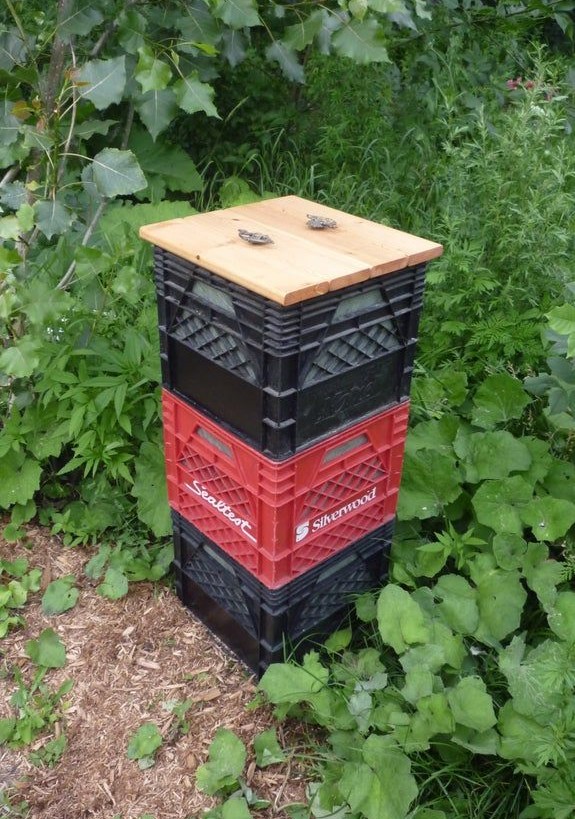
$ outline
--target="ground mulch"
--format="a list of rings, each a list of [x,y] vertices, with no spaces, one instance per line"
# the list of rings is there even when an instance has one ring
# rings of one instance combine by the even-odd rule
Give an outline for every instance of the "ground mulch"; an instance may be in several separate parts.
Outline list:
[[[67,666],[49,671],[44,682],[54,690],[67,678],[74,681],[62,719],[28,748],[15,750],[0,746],[0,785],[15,803],[25,800],[29,819],[138,819],[147,813],[158,819],[185,819],[197,816],[218,802],[195,788],[195,771],[207,758],[208,748],[219,726],[233,729],[248,746],[247,784],[260,796],[271,801],[271,807],[258,814],[266,819],[287,815],[284,806],[305,800],[306,772],[298,758],[261,770],[255,768],[251,743],[257,734],[275,724],[269,708],[246,709],[256,694],[256,680],[180,602],[169,584],[131,583],[128,596],[114,602],[96,594],[96,584],[88,579],[82,569],[92,554],[88,550],[64,548],[58,538],[37,527],[28,527],[26,542],[11,545],[0,539],[0,559],[24,556],[43,571],[42,587],[61,576],[74,575],[81,593],[76,607],[58,616],[44,616],[41,606],[42,591],[32,596],[23,611],[26,625],[12,630],[0,645],[0,716],[10,716],[9,698],[14,688],[13,670],[17,666],[28,681],[35,671],[25,652],[25,642],[51,626],[66,646]],[[131,735],[146,721],[155,722],[164,739],[153,767],[143,770],[125,754]],[[55,767],[35,766],[29,759],[30,751],[37,750],[63,731],[68,739],[68,747]],[[165,702],[190,699],[194,702],[187,714],[191,729],[184,736],[177,731],[177,718],[164,707]],[[301,732],[277,726],[280,740],[290,751],[301,741]]]

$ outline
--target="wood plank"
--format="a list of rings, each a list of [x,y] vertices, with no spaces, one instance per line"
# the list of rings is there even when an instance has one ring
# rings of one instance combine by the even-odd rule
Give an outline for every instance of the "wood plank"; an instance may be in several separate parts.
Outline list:
[[[140,236],[150,242],[283,305],[293,304],[330,291],[333,281],[339,289],[370,278],[370,268],[350,254],[345,254],[329,248],[323,248],[280,229],[273,230],[273,245],[250,245],[238,236],[238,228],[270,234],[269,226],[235,213],[235,209],[228,209],[141,227]]]
[[[283,305],[289,305],[401,269],[408,265],[418,264],[442,254],[442,245],[294,196],[287,196],[141,227],[140,236],[148,241],[246,288]],[[334,219],[338,225],[337,229],[313,230],[305,226],[310,213]],[[237,230],[241,228],[249,231],[268,234],[273,240],[273,244],[251,245],[240,238]]]
[[[441,244],[335,209],[294,195],[254,203],[238,208],[247,215],[251,212],[253,216],[271,227],[277,223],[296,235],[309,238],[319,244],[336,248],[343,252],[347,250],[362,258],[372,266],[374,276],[385,274],[401,268],[400,260],[404,259],[407,266],[423,263],[441,255],[444,249]],[[306,226],[308,213],[334,219],[338,225],[337,229],[312,230]],[[394,268],[394,260],[399,262]]]

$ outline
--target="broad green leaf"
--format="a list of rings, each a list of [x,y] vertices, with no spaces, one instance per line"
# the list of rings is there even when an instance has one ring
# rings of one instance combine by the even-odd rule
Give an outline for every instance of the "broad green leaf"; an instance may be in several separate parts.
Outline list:
[[[13,113],[15,103],[5,99],[0,102],[0,144],[7,146],[12,144],[21,138],[22,123]]]
[[[73,302],[72,297],[67,293],[56,288],[39,274],[27,282],[21,293],[22,305],[31,324],[39,327],[48,321],[58,320],[70,307]]]
[[[175,94],[171,87],[166,89],[150,91],[139,97],[135,102],[135,108],[141,120],[154,140],[165,130],[175,117],[178,110]]]
[[[361,734],[366,734],[370,728],[373,703],[372,697],[370,693],[364,690],[360,690],[353,693],[349,698],[347,704],[349,712],[355,719],[358,730]]]
[[[243,771],[246,760],[246,749],[243,743],[232,730],[219,728],[209,748],[209,760],[198,768],[196,774],[196,784],[199,790],[211,795],[235,786]]]
[[[157,537],[165,536],[171,533],[172,526],[168,501],[164,458],[162,448],[147,440],[141,446],[135,466],[136,476],[131,491],[132,495],[137,498],[137,509],[139,519],[148,526]]]
[[[454,719],[445,693],[434,693],[430,695],[422,698],[416,703],[417,713],[420,722],[424,723],[426,730],[425,732],[429,738],[438,734],[451,734],[454,729]]]
[[[135,78],[139,83],[144,94],[150,91],[161,91],[167,87],[172,77],[172,72],[169,66],[164,62],[156,57],[149,44],[138,48],[139,59],[135,72]]]
[[[298,58],[297,52],[284,43],[276,40],[266,50],[266,56],[269,60],[278,64],[282,72],[287,79],[302,84],[306,81],[303,67]]]
[[[87,140],[95,134],[106,136],[113,125],[117,124],[117,120],[105,119],[100,120],[90,119],[76,125],[74,129],[74,136],[78,138]]]
[[[120,103],[123,95],[126,83],[126,75],[125,56],[104,60],[94,60],[87,63],[79,69],[77,76],[79,95],[91,101],[98,110],[104,110],[110,105]]]
[[[146,187],[147,182],[137,160],[131,151],[112,148],[106,148],[98,153],[93,159],[92,169],[94,182],[100,194],[105,197],[112,197],[131,194]]]
[[[276,764],[284,761],[286,757],[277,739],[275,729],[271,728],[257,735],[254,740],[254,749],[256,757],[256,764],[261,768],[272,764]]]
[[[136,54],[139,47],[145,44],[144,36],[147,28],[147,21],[145,17],[133,8],[124,8],[118,18],[118,40],[122,48],[129,54]]]
[[[422,450],[412,455],[406,452],[397,515],[400,520],[423,519],[440,515],[446,506],[457,499],[461,491],[460,475],[454,458],[435,451]]]
[[[23,182],[17,180],[17,181],[10,183],[5,183],[0,190],[0,203],[15,211],[28,201],[29,192]]]
[[[128,581],[124,572],[110,566],[105,573],[104,580],[98,587],[96,591],[100,595],[113,600],[118,599],[126,595],[128,591]]]
[[[567,304],[554,308],[548,315],[550,329],[560,335],[564,335],[568,337],[567,355],[572,358],[575,357],[575,305],[571,304]]]
[[[445,652],[442,646],[437,644],[428,643],[416,646],[409,649],[402,655],[400,660],[403,670],[408,674],[413,671],[424,670],[433,674],[437,673],[445,665],[446,659]]]
[[[304,657],[304,662],[301,667],[290,664],[274,664],[268,667],[261,679],[259,685],[259,689],[264,691],[267,697],[272,704],[304,702],[322,689],[328,681],[329,671],[318,662],[314,651]]]
[[[311,45],[314,39],[321,31],[323,24],[324,16],[322,10],[317,9],[308,16],[303,18],[297,23],[286,28],[283,38],[283,42],[290,48],[300,51],[304,50],[307,46]]]
[[[28,570],[29,564],[27,558],[16,558],[14,561],[0,560],[0,576],[5,573],[17,578],[22,578]]]
[[[346,629],[341,629],[331,634],[325,641],[324,646],[327,651],[335,653],[339,653],[349,646],[353,636],[352,628],[344,628]]]
[[[131,737],[127,749],[127,755],[129,759],[138,760],[152,756],[161,745],[163,741],[160,731],[154,723],[148,722],[144,722]]]
[[[172,87],[178,104],[183,110],[190,114],[202,111],[208,115],[219,118],[217,110],[213,103],[213,99],[215,92],[213,87],[207,83],[201,82],[196,71],[189,76],[181,79],[174,83]]]
[[[561,669],[569,667],[568,651],[565,645],[546,639],[535,648],[527,652],[523,636],[515,636],[511,642],[499,655],[499,667],[507,680],[509,693],[513,699],[513,707],[516,712],[545,724],[558,713],[562,705],[565,679]]]
[[[405,700],[413,705],[417,705],[418,701],[423,698],[429,696],[433,693],[434,675],[428,670],[424,668],[410,668],[405,677],[405,682],[403,687],[400,692]]]
[[[377,614],[379,631],[384,643],[391,646],[398,654],[402,654],[409,645],[428,642],[429,636],[429,630],[426,624],[424,615],[420,607],[405,590],[393,584],[388,584],[380,593],[377,604]]]
[[[39,340],[30,336],[23,336],[13,345],[5,348],[0,354],[0,371],[10,376],[17,378],[23,378],[31,375],[36,369],[40,361],[39,353],[42,346]]]
[[[504,373],[490,375],[478,389],[473,400],[474,407],[472,418],[474,424],[485,429],[492,429],[499,424],[505,423],[513,419],[521,417],[526,406],[531,400],[520,382],[511,376]]]
[[[575,464],[557,459],[552,464],[547,474],[543,483],[544,489],[553,497],[568,500],[575,502]]]
[[[553,607],[548,614],[548,620],[551,630],[561,639],[569,643],[575,643],[575,592],[571,591],[563,591],[558,594],[554,602]]]
[[[497,755],[499,751],[500,743],[499,737],[496,730],[492,729],[481,732],[475,731],[469,728],[459,725],[454,733],[452,737],[453,742],[469,750],[474,754],[491,755]]]
[[[333,47],[337,53],[351,59],[358,64],[381,63],[386,63],[390,61],[384,42],[383,30],[376,19],[372,17],[367,17],[363,20],[353,19],[333,35],[332,41]]]
[[[412,429],[408,431],[406,442],[406,452],[413,454],[421,449],[436,450],[448,456],[452,456],[454,442],[458,434],[463,429],[462,422],[454,416],[446,415],[441,418],[420,422]]]
[[[17,219],[20,229],[23,234],[32,230],[35,222],[35,212],[33,207],[26,202],[20,206],[16,214]]]
[[[557,586],[564,580],[564,566],[558,561],[545,559],[545,560],[532,566],[527,560],[523,566],[523,575],[530,589],[536,594],[543,609],[548,612],[552,608],[557,596]]]
[[[246,27],[260,26],[261,22],[258,14],[257,3],[253,0],[215,0],[214,4],[212,8],[214,17],[221,20],[227,25],[234,29],[240,29]]]
[[[180,191],[188,193],[203,190],[203,181],[193,161],[185,151],[177,146],[160,143],[154,143],[153,138],[142,129],[134,129],[130,139],[129,146],[136,156],[143,171],[148,178],[154,174],[160,175],[168,190]]]
[[[233,69],[244,60],[247,54],[246,48],[247,44],[246,38],[242,31],[226,29],[223,34],[223,46],[221,50],[221,55],[225,58]]]
[[[111,548],[108,544],[100,545],[98,552],[88,561],[84,568],[85,575],[93,580],[99,579],[103,573],[111,552]]]
[[[371,622],[377,618],[377,605],[375,596],[371,593],[365,593],[356,599],[355,603],[356,613],[360,621],[365,622]]]
[[[497,728],[501,736],[499,755],[504,759],[513,759],[538,764],[539,747],[551,747],[555,741],[552,728],[542,726],[533,719],[521,714],[514,710],[512,700],[508,700],[499,711]]]
[[[512,533],[521,534],[523,530],[522,518],[523,510],[533,501],[533,493],[532,488],[521,476],[512,476],[506,479],[487,481],[480,485],[472,499],[472,504],[479,522],[499,533]]]
[[[73,223],[76,217],[73,211],[68,209],[57,200],[42,200],[35,203],[34,208],[37,228],[49,239],[53,236],[65,233]]]
[[[477,628],[479,621],[479,612],[477,602],[477,591],[460,575],[447,574],[440,577],[433,590],[434,595],[439,602],[437,607],[446,624],[460,634],[473,634]]]
[[[234,795],[226,800],[221,807],[221,811],[222,819],[253,819],[249,809],[248,804],[245,798]]]
[[[177,25],[182,35],[183,40],[190,44],[207,44],[215,47],[222,38],[222,25],[213,15],[210,8],[201,0],[190,0],[182,9],[182,13],[187,15],[178,17]]]
[[[42,609],[45,614],[50,615],[62,613],[74,607],[79,597],[79,592],[75,585],[75,579],[74,575],[69,575],[53,581],[48,585],[42,598]]]
[[[43,630],[37,639],[27,641],[25,648],[26,653],[35,664],[41,667],[50,668],[62,668],[66,663],[66,656],[65,647],[54,630],[50,628]]]
[[[477,598],[480,616],[480,621],[476,634],[477,638],[491,642],[492,639],[500,641],[519,628],[522,612],[527,598],[527,594],[520,580],[520,574],[516,571],[506,571],[496,568],[485,573],[477,584]]]
[[[412,802],[416,798],[418,790],[415,780],[411,772],[411,763],[408,757],[396,747],[395,740],[389,736],[380,736],[372,734],[365,741],[362,751],[363,759],[376,775],[380,786],[379,793],[369,800],[371,808],[370,813],[365,812],[368,819],[380,819],[384,816],[388,819],[404,819]]]
[[[14,27],[9,30],[5,30],[0,33],[0,69],[10,71],[15,66],[24,62],[31,45],[30,41],[24,39],[19,31]]]
[[[519,534],[511,533],[502,533],[494,536],[493,541],[493,553],[499,567],[506,570],[510,570],[520,568],[523,564],[523,559],[527,551],[527,543]]]
[[[497,719],[494,712],[492,698],[488,693],[483,680],[478,677],[465,677],[458,682],[456,686],[447,691],[447,698],[454,718],[457,723],[479,732],[484,732],[496,725]]]
[[[10,741],[14,734],[16,728],[17,722],[15,718],[0,718],[0,747]]]
[[[551,455],[549,442],[528,436],[522,436],[521,441],[527,448],[531,456],[532,462],[529,468],[522,475],[528,483],[534,484],[543,481],[546,477],[554,461],[553,455]]]
[[[8,508],[15,503],[24,504],[28,502],[39,488],[42,468],[39,462],[26,455],[24,451],[17,453],[11,450],[0,459],[0,508]]]
[[[60,36],[67,37],[71,35],[79,35],[84,36],[88,34],[105,19],[100,10],[93,7],[92,0],[78,0],[72,7],[70,14],[61,24],[59,30]]]
[[[68,37],[72,34],[78,34],[84,37],[103,21],[104,17],[101,11],[93,6],[92,0],[81,0],[75,3],[69,16],[62,23],[59,29],[59,33],[61,37]]]
[[[492,432],[474,433],[468,436],[462,436],[458,435],[454,443],[454,450],[462,461],[466,481],[470,483],[477,483],[486,479],[499,479],[507,477],[513,471],[525,471],[530,467],[532,459],[529,451],[522,441],[513,437],[509,432],[500,430]]]
[[[21,228],[18,220],[15,215],[9,215],[0,218],[0,239],[17,241],[23,232]]]
[[[120,247],[125,243],[125,229],[128,228],[129,235],[136,241],[140,227],[147,224],[189,216],[196,212],[187,202],[173,202],[167,201],[155,204],[146,203],[133,205],[129,201],[112,202],[102,217],[99,224],[99,230],[106,240]]]
[[[547,496],[534,498],[529,505],[521,511],[521,517],[524,523],[530,527],[536,540],[553,542],[563,537],[575,522],[575,504],[566,500]]]

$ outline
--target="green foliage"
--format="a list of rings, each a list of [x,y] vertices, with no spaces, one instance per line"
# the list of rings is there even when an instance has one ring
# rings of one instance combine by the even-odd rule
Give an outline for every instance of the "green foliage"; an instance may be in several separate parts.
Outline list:
[[[255,737],[254,742],[254,748],[256,759],[256,763],[260,768],[285,761],[286,757],[277,739],[275,730],[273,728],[265,731]]]
[[[196,785],[202,791],[211,795],[228,791],[237,787],[238,779],[243,771],[246,759],[246,749],[240,739],[229,729],[221,728],[217,732],[215,737],[210,746],[209,753],[209,760],[198,768],[196,775]]]
[[[357,614],[364,627],[351,635],[333,635],[324,655],[308,653],[301,664],[270,665],[259,683],[279,718],[293,715],[326,728],[330,745],[310,802],[315,815],[339,811],[357,817],[469,816],[498,815],[550,819],[572,802],[573,730],[575,593],[564,586],[563,541],[571,541],[575,516],[574,484],[559,480],[566,463],[555,457],[548,441],[517,433],[523,415],[531,411],[529,399],[519,381],[504,373],[490,376],[469,392],[452,376],[416,381],[413,428],[407,437],[404,476],[400,497],[398,534],[392,550],[392,580],[378,592],[358,599]],[[423,453],[436,453],[454,481],[446,498],[437,489],[437,462]],[[456,791],[438,783],[452,780]],[[560,486],[561,498],[549,493]],[[473,802],[481,792],[482,807]]]
[[[44,613],[49,615],[62,613],[74,607],[79,597],[79,592],[75,585],[75,578],[72,574],[58,579],[49,583],[42,598],[42,609]]]
[[[68,744],[66,736],[62,733],[59,737],[49,741],[38,750],[30,753],[29,759],[34,765],[52,767],[58,763],[65,752]]]
[[[29,593],[37,592],[40,587],[42,573],[40,569],[29,569],[27,560],[22,557],[14,561],[0,560],[0,611],[0,639],[6,636],[10,628],[20,625],[24,622],[22,617],[13,610],[23,608],[27,601]]]
[[[202,118],[218,119],[215,82],[226,66],[235,67],[251,52],[268,66],[275,62],[292,80],[303,81],[303,51],[328,45],[363,62],[384,58],[383,34],[390,28],[393,9],[376,4],[359,15],[336,4],[319,10],[311,1],[281,10],[267,2],[168,3],[161,12],[151,4],[94,3],[88,10],[79,0],[69,0],[31,12],[28,5],[16,0],[0,12],[5,97],[0,108],[0,167],[3,171],[0,199],[0,330],[4,343],[0,352],[0,409],[6,420],[0,429],[0,508],[13,513],[5,535],[14,540],[21,535],[20,525],[37,514],[70,544],[117,539],[142,543],[171,533],[160,441],[158,415],[159,358],[150,253],[136,235],[140,225],[193,212],[187,201],[158,204],[163,196],[182,197],[201,191],[204,183],[191,157],[166,135],[169,125],[184,117],[198,133]],[[114,565],[99,590],[113,599],[126,590]],[[406,26],[422,11],[419,1],[413,9],[401,3]],[[137,555],[147,561],[152,576],[161,562]],[[300,26],[306,37],[293,37]]]
[[[260,798],[245,782],[242,777],[247,757],[247,750],[242,742],[232,730],[219,728],[210,746],[208,761],[199,767],[196,773],[196,786],[207,794],[221,796],[225,801],[203,814],[203,819],[248,819],[251,815],[250,809],[258,810],[268,808],[271,802]],[[255,762],[261,768],[284,761],[286,757],[278,742],[274,728],[257,735],[254,740]]]
[[[10,747],[17,748],[28,745],[34,741],[36,737],[62,718],[63,699],[70,691],[73,684],[71,680],[65,681],[55,692],[51,692],[42,682],[42,677],[46,670],[45,666],[38,671],[31,685],[27,687],[20,672],[16,670],[13,675],[18,686],[10,698],[10,705],[16,715],[0,719],[0,745],[6,744]],[[49,753],[53,758],[58,751],[53,745]]]
[[[155,754],[162,744],[163,741],[162,736],[157,726],[153,723],[149,722],[144,722],[136,731],[130,739],[127,749],[127,755],[129,759],[137,760],[140,768],[145,769],[154,765],[155,761]]]
[[[524,376],[542,360],[538,328],[544,314],[555,304],[565,282],[574,278],[572,246],[575,179],[573,140],[573,84],[569,61],[554,57],[528,39],[525,31],[540,13],[533,10],[528,19],[508,16],[503,3],[495,13],[490,5],[438,5],[428,29],[424,22],[421,36],[407,42],[390,42],[389,53],[395,67],[370,66],[369,71],[329,58],[311,54],[307,64],[307,86],[301,97],[299,118],[287,117],[281,136],[266,137],[258,152],[253,145],[226,169],[253,180],[256,189],[301,194],[444,243],[445,253],[429,267],[419,347],[419,361],[432,370],[453,361],[475,379],[506,364]],[[529,78],[511,86],[508,78],[520,76]],[[230,150],[221,159],[228,163]]]
[[[27,641],[26,646],[26,652],[29,657],[35,664],[44,668],[62,668],[66,663],[66,658],[65,647],[53,629],[47,628],[42,631],[38,638]]]
[[[553,309],[547,314],[548,326],[545,336],[553,354],[546,360],[549,372],[525,379],[525,387],[535,395],[547,397],[547,405],[545,411],[546,417],[553,428],[568,436],[575,430],[575,306],[570,301]],[[566,290],[569,299],[575,292],[575,284],[571,283]]]

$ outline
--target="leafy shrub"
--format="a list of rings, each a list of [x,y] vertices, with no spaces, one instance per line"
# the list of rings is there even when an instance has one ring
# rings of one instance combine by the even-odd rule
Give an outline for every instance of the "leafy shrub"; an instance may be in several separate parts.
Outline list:
[[[408,439],[398,519],[402,522],[393,550],[393,580],[378,593],[361,596],[355,606],[364,631],[343,630],[329,638],[323,658],[314,651],[305,657],[302,666],[282,664],[269,667],[259,684],[282,718],[293,714],[326,728],[329,744],[319,782],[312,790],[312,811],[317,815],[335,811],[349,817],[389,816],[395,819],[491,816],[553,819],[570,816],[575,798],[573,730],[575,595],[566,584],[561,557],[562,542],[569,539],[575,522],[575,467],[554,457],[546,440],[512,433],[530,401],[519,382],[504,374],[493,375],[469,395],[463,373],[448,373],[442,378],[420,382],[414,393],[419,419]]]

